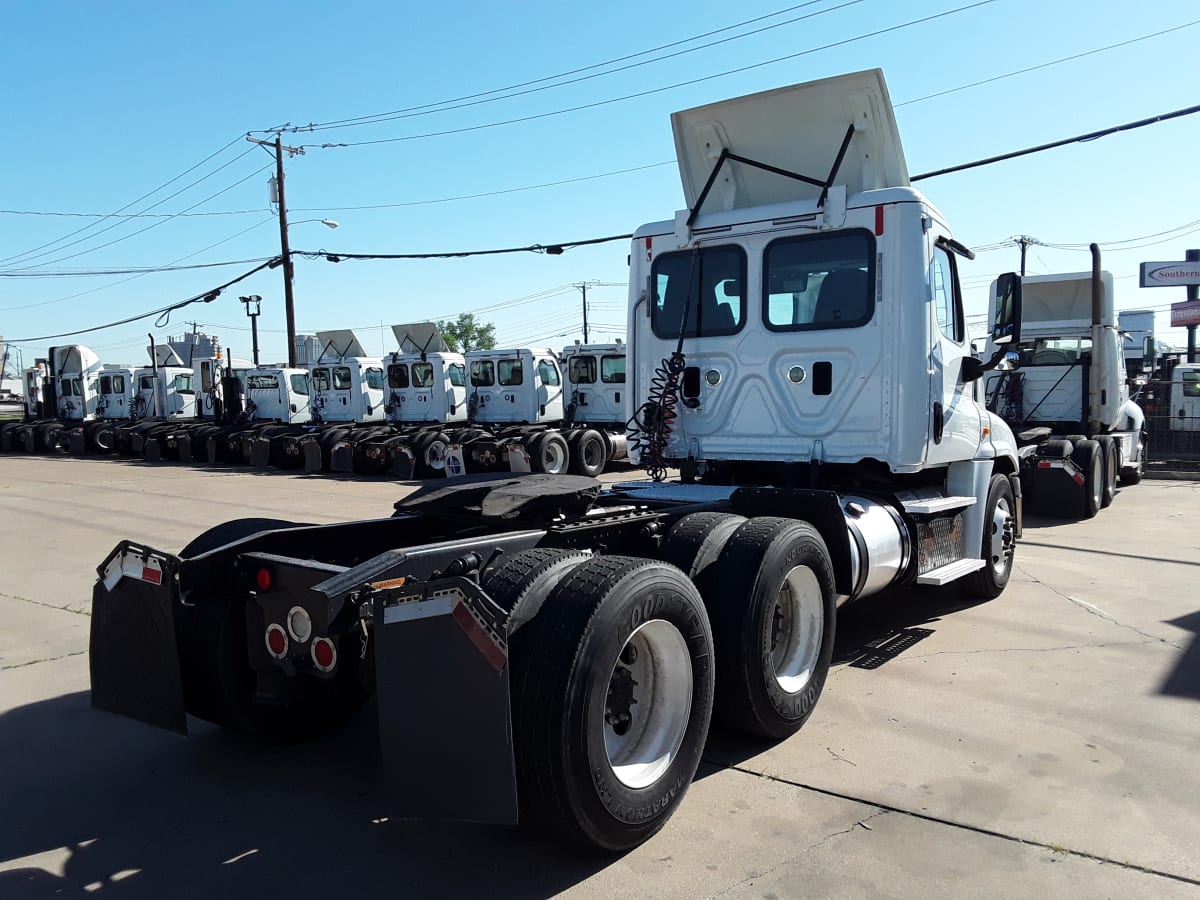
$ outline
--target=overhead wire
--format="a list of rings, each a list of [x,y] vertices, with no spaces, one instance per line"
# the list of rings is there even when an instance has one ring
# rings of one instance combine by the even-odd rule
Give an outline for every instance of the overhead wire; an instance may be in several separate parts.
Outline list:
[[[977,0],[975,2],[862,34],[828,43],[771,59],[668,85],[570,107],[503,120],[398,137],[348,142],[334,142],[302,145],[302,149],[334,149],[394,143],[473,132],[508,125],[534,121],[640,98],[757,69],[908,28],[995,3],[1000,0]]]

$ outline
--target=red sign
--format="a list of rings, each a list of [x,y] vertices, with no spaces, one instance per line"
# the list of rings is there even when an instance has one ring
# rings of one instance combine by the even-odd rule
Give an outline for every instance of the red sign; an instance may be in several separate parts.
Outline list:
[[[1171,327],[1194,325],[1200,325],[1200,300],[1171,304]]]

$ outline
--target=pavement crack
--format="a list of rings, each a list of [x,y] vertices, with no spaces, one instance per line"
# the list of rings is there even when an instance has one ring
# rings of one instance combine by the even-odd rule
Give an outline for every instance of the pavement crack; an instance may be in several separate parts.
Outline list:
[[[826,749],[829,754],[835,759],[842,762],[847,763],[853,766],[857,767],[857,764],[845,757],[832,750],[833,749],[827,746]]]
[[[0,592],[0,598],[15,600],[46,608],[89,617],[91,616],[91,612],[86,610],[70,608],[47,603],[11,594]]]
[[[837,837],[851,833],[860,828],[869,832],[873,830],[867,823],[875,819],[889,814],[888,810],[879,808],[876,812],[856,821],[850,826],[830,833],[796,853],[768,868],[739,880],[727,886],[722,890],[709,896],[716,897],[724,895],[744,885],[765,877],[778,870],[791,864]]]
[[[919,654],[899,656],[891,662],[895,663],[946,655],[968,655],[1022,652],[1039,653],[1045,653],[1087,649],[1132,646],[1140,646],[1159,643],[1169,643],[1162,638],[1152,638],[1148,640],[1107,642],[1091,644],[1068,645],[1039,648],[1016,647],[969,650],[948,650]]]
[[[1035,583],[1041,585],[1060,597],[1088,613],[1110,623],[1145,637],[1154,642],[1160,642],[1180,650],[1185,649],[1178,644],[1166,638],[1146,632],[1120,621],[1108,613],[1091,604],[1073,597],[1038,577],[1018,565],[1016,569],[1029,578]]]
[[[733,765],[709,761],[726,769],[807,791],[873,808],[876,812],[856,822],[854,826],[829,835],[802,851],[802,855],[840,834],[844,834],[861,825],[867,830],[872,830],[865,823],[884,814],[893,813],[934,824],[970,832],[1056,853],[1116,866],[1129,870],[1186,884],[1200,886],[1200,879],[1132,863],[1097,854],[1045,842],[912,810],[839,791]],[[777,867],[745,879],[725,889],[724,894],[741,884],[761,877]]]
[[[54,657],[36,659],[10,665],[0,666],[0,671],[4,671],[31,666],[86,654],[89,651],[85,649],[64,654]]]

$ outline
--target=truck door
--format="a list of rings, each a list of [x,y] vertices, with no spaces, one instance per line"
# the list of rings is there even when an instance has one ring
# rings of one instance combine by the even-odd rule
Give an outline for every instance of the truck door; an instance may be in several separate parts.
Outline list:
[[[556,361],[548,356],[538,359],[536,368],[539,410],[537,410],[539,421],[560,421],[563,417],[563,394],[560,371]]]
[[[449,409],[441,409],[435,400],[434,387],[434,364],[428,361],[414,361],[411,366],[411,379],[408,394],[408,414],[416,421],[443,421]]]
[[[442,358],[441,363],[443,370],[443,380],[447,402],[446,414],[441,419],[446,422],[466,421],[467,396],[466,377],[466,368],[464,362],[452,362]]]
[[[194,418],[196,414],[196,402],[192,372],[186,371],[177,373],[171,381],[169,389],[173,397],[170,407],[172,411],[171,416],[179,418]]]
[[[1200,431],[1200,368],[1176,366],[1171,391],[1171,406],[1170,431],[1190,432]]]
[[[385,417],[384,373],[381,366],[368,366],[364,371],[363,414],[360,421],[383,421]]]
[[[304,372],[289,372],[287,376],[289,390],[285,393],[289,399],[288,412],[284,420],[294,423],[305,423],[311,420],[310,403],[310,391],[308,374]]]
[[[969,353],[956,258],[941,241],[934,240],[931,246],[927,282],[927,298],[930,341],[930,426],[926,457],[927,463],[952,462],[975,457],[981,440],[979,408],[973,400],[973,389],[962,382],[962,361]]]
[[[600,357],[600,382],[602,387],[600,394],[603,400],[603,409],[592,410],[593,417],[608,422],[616,423],[624,420],[624,401],[626,373],[626,356],[622,354],[605,355]]]

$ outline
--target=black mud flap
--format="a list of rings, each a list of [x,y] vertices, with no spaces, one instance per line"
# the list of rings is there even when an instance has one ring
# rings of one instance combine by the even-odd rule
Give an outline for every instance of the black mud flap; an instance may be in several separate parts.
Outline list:
[[[329,469],[334,472],[345,473],[354,473],[354,445],[340,441],[331,449]]]
[[[313,474],[320,473],[324,468],[324,463],[322,447],[319,441],[314,440],[306,442],[302,445],[304,458],[303,469],[306,474]]]
[[[271,448],[271,439],[259,437],[252,442],[250,456],[250,465],[255,468],[261,469],[268,468],[270,464]]]
[[[390,474],[397,479],[406,480],[413,480],[415,470],[415,458],[410,447],[403,445],[396,445],[391,450],[391,463]]]
[[[143,439],[143,456],[146,461],[151,462],[162,462],[164,457],[162,440],[156,437],[148,439]],[[134,440],[135,446],[141,436],[135,436]]]
[[[89,656],[93,706],[186,735],[186,717],[172,604],[177,585],[178,558],[123,540],[98,568],[99,578],[94,587]]]
[[[87,442],[84,431],[81,427],[80,429],[73,429],[70,433],[68,443],[68,452],[72,455],[77,456],[81,456],[85,455]]]
[[[506,637],[502,613],[472,580],[439,578],[435,586],[416,584],[406,593],[403,587],[382,590],[375,598],[373,613],[379,726],[385,777],[398,817],[459,820],[495,824],[516,824],[518,813],[510,709]]]

